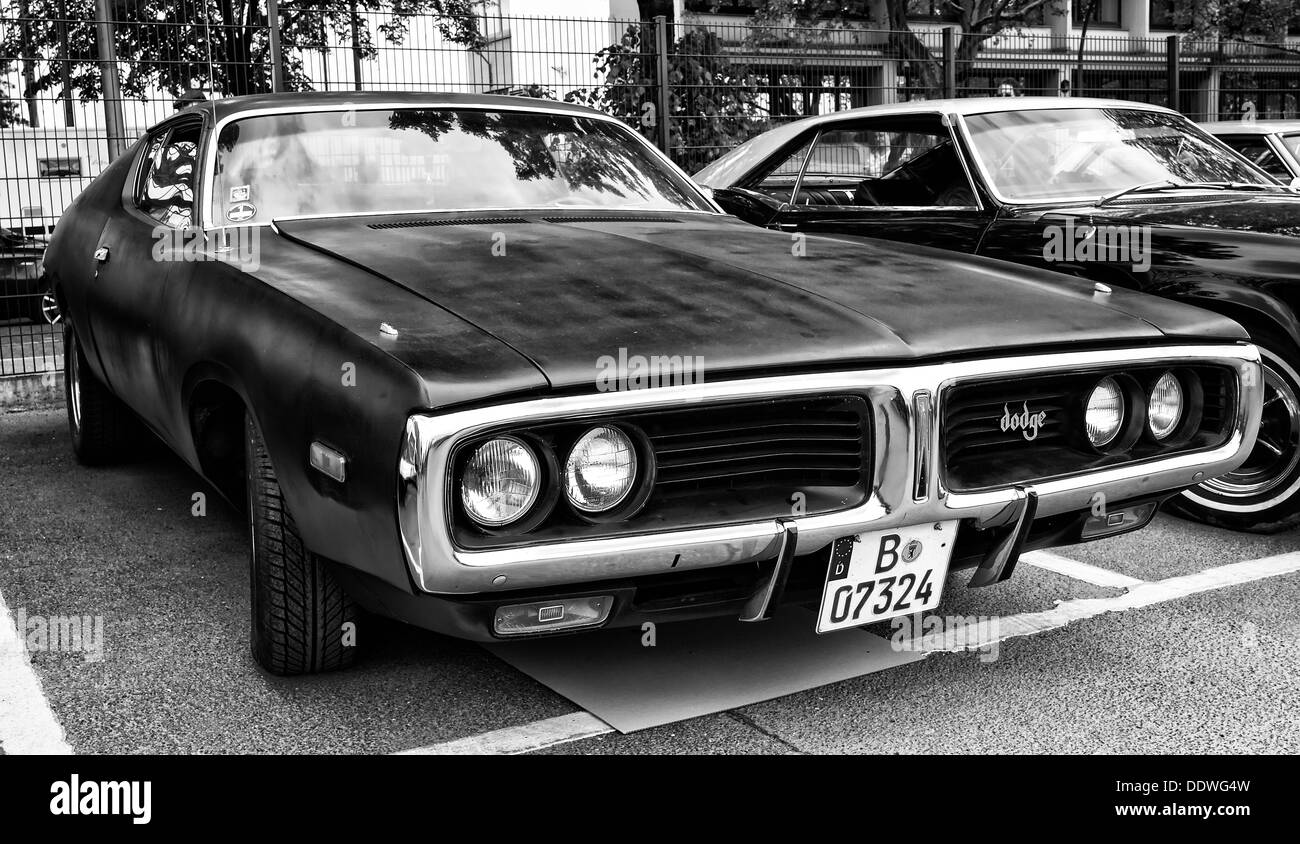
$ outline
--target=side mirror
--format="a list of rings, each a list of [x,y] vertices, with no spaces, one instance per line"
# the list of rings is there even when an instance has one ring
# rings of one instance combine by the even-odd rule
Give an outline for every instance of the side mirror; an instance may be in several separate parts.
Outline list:
[[[738,188],[723,188],[712,191],[712,197],[724,211],[752,224],[765,226],[772,222],[783,209],[784,204],[769,195],[756,191]]]

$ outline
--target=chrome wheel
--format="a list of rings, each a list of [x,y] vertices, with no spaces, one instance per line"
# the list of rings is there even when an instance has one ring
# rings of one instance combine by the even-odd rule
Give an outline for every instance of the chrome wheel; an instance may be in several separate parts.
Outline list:
[[[46,292],[41,299],[41,312],[44,319],[48,324],[53,325],[57,324],[61,321],[62,317],[57,301],[52,293]]]
[[[75,430],[80,431],[82,412],[81,403],[81,364],[79,347],[74,336],[70,341],[66,354],[67,358],[66,363],[68,386],[69,406],[72,423]]]
[[[1289,479],[1300,462],[1300,405],[1295,384],[1282,370],[1285,365],[1266,358],[1264,364],[1264,402],[1259,434],[1255,446],[1246,462],[1235,471],[1205,483],[1207,490],[1227,498],[1251,498],[1265,495]]]

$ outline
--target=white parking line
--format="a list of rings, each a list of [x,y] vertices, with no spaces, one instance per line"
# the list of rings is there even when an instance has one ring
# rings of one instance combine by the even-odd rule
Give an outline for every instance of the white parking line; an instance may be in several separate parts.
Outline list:
[[[1047,570],[1102,587],[1128,589],[1138,586],[1145,581],[1095,566],[1070,559],[1045,551],[1037,551],[1024,554],[1021,561],[1042,569]]]
[[[12,614],[0,594],[0,750],[9,755],[24,754],[68,755],[72,752],[64,737],[63,731],[47,702],[27,655],[25,643],[18,633]]]
[[[613,732],[613,728],[590,713],[580,711],[570,714],[494,731],[466,738],[401,752],[395,755],[508,755],[526,753],[565,743]]]
[[[1125,594],[1114,597],[1065,601],[1048,611],[999,617],[996,637],[977,642],[967,633],[988,631],[988,624],[970,631],[955,627],[946,629],[943,643],[915,640],[913,646],[933,652],[979,649],[1010,638],[1037,634],[1110,612],[1122,612],[1197,594],[1300,571],[1300,551],[1222,566],[1197,573],[1158,581],[1142,581],[1052,554],[1035,552],[1025,556],[1025,562],[1099,585],[1130,589]],[[612,732],[613,728],[584,710],[566,715],[421,748],[405,751],[398,755],[473,754],[520,754]]]
[[[999,617],[997,625],[955,626],[945,631],[943,644],[917,640],[913,643],[917,648],[933,651],[975,650],[1015,637],[1032,635],[1063,627],[1072,622],[1087,619],[1110,612],[1119,612],[1165,602],[1192,595],[1300,571],[1300,551],[1220,566],[1192,574],[1138,584],[1122,595],[1106,598],[1078,599],[1061,602],[1053,609],[1041,612]]]

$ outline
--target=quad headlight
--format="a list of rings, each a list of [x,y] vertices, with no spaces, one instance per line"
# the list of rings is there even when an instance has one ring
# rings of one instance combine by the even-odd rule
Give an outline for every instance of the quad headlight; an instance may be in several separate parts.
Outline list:
[[[542,473],[538,457],[530,447],[516,437],[498,437],[481,444],[466,462],[461,481],[461,500],[467,514],[481,526],[493,528],[509,524],[526,515],[538,498],[542,480]]]
[[[1087,401],[1085,412],[1085,426],[1088,439],[1094,447],[1101,448],[1115,440],[1123,426],[1125,411],[1125,404],[1123,391],[1115,378],[1105,377],[1093,389]]]
[[[637,459],[636,450],[630,438],[619,429],[611,426],[598,426],[587,431],[575,442],[565,462],[564,471],[564,492],[570,504],[582,513],[595,514],[611,510],[626,500],[635,487],[637,472]]]
[[[1175,431],[1183,417],[1185,404],[1184,391],[1178,379],[1171,372],[1165,372],[1156,382],[1151,391],[1148,401],[1147,423],[1151,434],[1158,440],[1163,440]]]

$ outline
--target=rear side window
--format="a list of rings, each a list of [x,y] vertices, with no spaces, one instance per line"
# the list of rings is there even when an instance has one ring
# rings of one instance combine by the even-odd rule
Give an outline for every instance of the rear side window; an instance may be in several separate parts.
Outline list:
[[[1263,136],[1234,136],[1221,138],[1225,143],[1272,176],[1285,180],[1290,179],[1290,174],[1287,168],[1267,142]]]
[[[201,127],[196,123],[175,127],[151,137],[148,141],[136,197],[136,204],[143,212],[164,225],[176,228],[184,228],[191,225],[193,216],[195,175]]]

